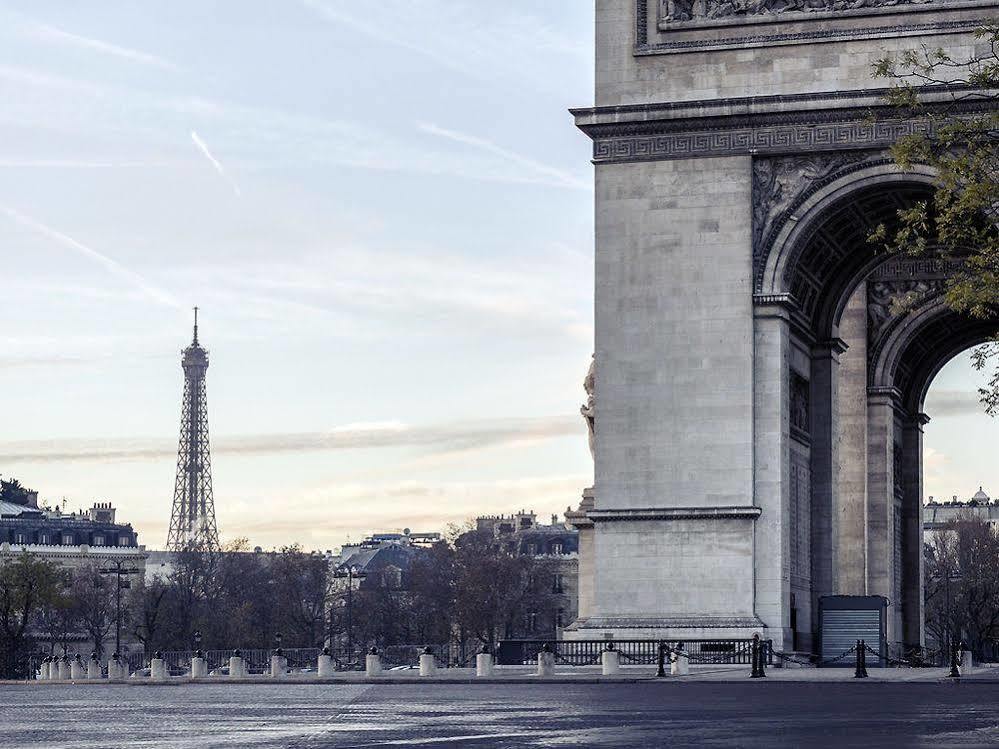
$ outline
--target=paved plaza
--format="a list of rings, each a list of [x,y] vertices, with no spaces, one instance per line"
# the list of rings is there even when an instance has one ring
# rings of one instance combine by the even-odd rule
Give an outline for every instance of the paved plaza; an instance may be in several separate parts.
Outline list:
[[[5,684],[0,687],[0,730],[4,747],[43,747],[54,749],[106,749],[110,747],[170,747],[175,749],[223,747],[381,747],[385,746],[552,747],[720,747],[883,746],[986,747],[999,743],[999,684],[983,672],[978,680],[903,682],[897,680],[809,681],[780,679],[728,681],[678,680],[610,683],[514,684],[491,683],[335,684],[171,684],[165,685]]]

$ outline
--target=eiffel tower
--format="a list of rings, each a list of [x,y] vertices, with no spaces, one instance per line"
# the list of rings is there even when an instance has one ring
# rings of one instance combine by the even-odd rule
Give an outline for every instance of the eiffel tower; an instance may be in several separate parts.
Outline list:
[[[185,380],[174,495],[167,545],[168,551],[180,551],[193,548],[212,552],[220,550],[213,498],[205,376],[208,366],[208,353],[198,342],[198,308],[194,307],[194,341],[183,351],[182,364]]]

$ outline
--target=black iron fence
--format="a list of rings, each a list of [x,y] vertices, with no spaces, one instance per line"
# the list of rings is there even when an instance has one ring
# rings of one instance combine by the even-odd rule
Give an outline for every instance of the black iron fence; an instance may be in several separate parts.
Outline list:
[[[620,655],[621,664],[652,665],[657,664],[660,645],[664,645],[671,650],[681,650],[688,654],[690,664],[719,664],[752,665],[752,639],[720,640],[695,639],[678,641],[640,640],[505,640],[500,642],[497,650],[496,661],[498,665],[531,665],[537,662],[538,653],[546,646],[555,656],[556,663],[575,666],[595,665],[600,663],[601,654],[611,642]],[[773,650],[769,641],[762,641],[761,646],[767,666],[773,664]]]

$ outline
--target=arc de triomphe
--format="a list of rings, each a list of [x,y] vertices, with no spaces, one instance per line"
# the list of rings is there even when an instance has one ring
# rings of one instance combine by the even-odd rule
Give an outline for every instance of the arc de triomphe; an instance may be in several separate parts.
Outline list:
[[[977,0],[749,0],[596,0],[596,107],[573,111],[578,126],[593,139],[596,189],[596,400],[595,483],[573,520],[581,530],[580,615],[566,637],[742,638],[758,631],[784,650],[813,648],[818,596],[830,594],[883,595],[889,599],[888,639],[913,644],[923,642],[921,525],[923,401],[932,378],[949,359],[995,332],[947,311],[938,295],[950,268],[946,262],[878,255],[866,239],[871,228],[931,191],[928,169],[899,170],[885,150],[899,135],[926,126],[887,107],[870,69],[885,52],[929,45],[965,57],[975,49],[973,31],[999,4]]]

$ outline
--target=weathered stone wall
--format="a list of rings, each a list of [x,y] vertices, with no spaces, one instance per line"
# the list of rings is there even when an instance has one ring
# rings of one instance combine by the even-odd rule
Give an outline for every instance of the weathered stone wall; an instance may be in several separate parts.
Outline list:
[[[656,33],[656,0],[596,0],[596,106],[704,100],[720,98],[858,90],[882,85],[871,81],[871,64],[887,52],[928,46],[946,48],[956,58],[969,54],[976,43],[970,29],[983,14],[982,9],[899,4],[868,15],[835,13],[794,20],[794,15],[775,16],[756,23],[688,32],[675,29]],[[635,55],[638,32],[637,12],[645,4],[648,14],[648,53]],[[666,45],[680,41],[687,46],[664,50],[672,53],[654,54],[656,45]],[[838,36],[815,36],[834,23],[843,30]],[[970,21],[959,34],[949,29],[959,21]],[[849,39],[872,28],[871,38]],[[935,26],[947,33],[931,33]],[[727,39],[742,41],[715,43]],[[772,39],[776,33],[785,38]]]
[[[669,161],[598,166],[596,180],[596,346],[600,372],[597,405],[599,440],[596,462],[596,504],[599,509],[739,505],[752,505],[752,309],[749,206],[750,168],[748,156],[698,161]]]

